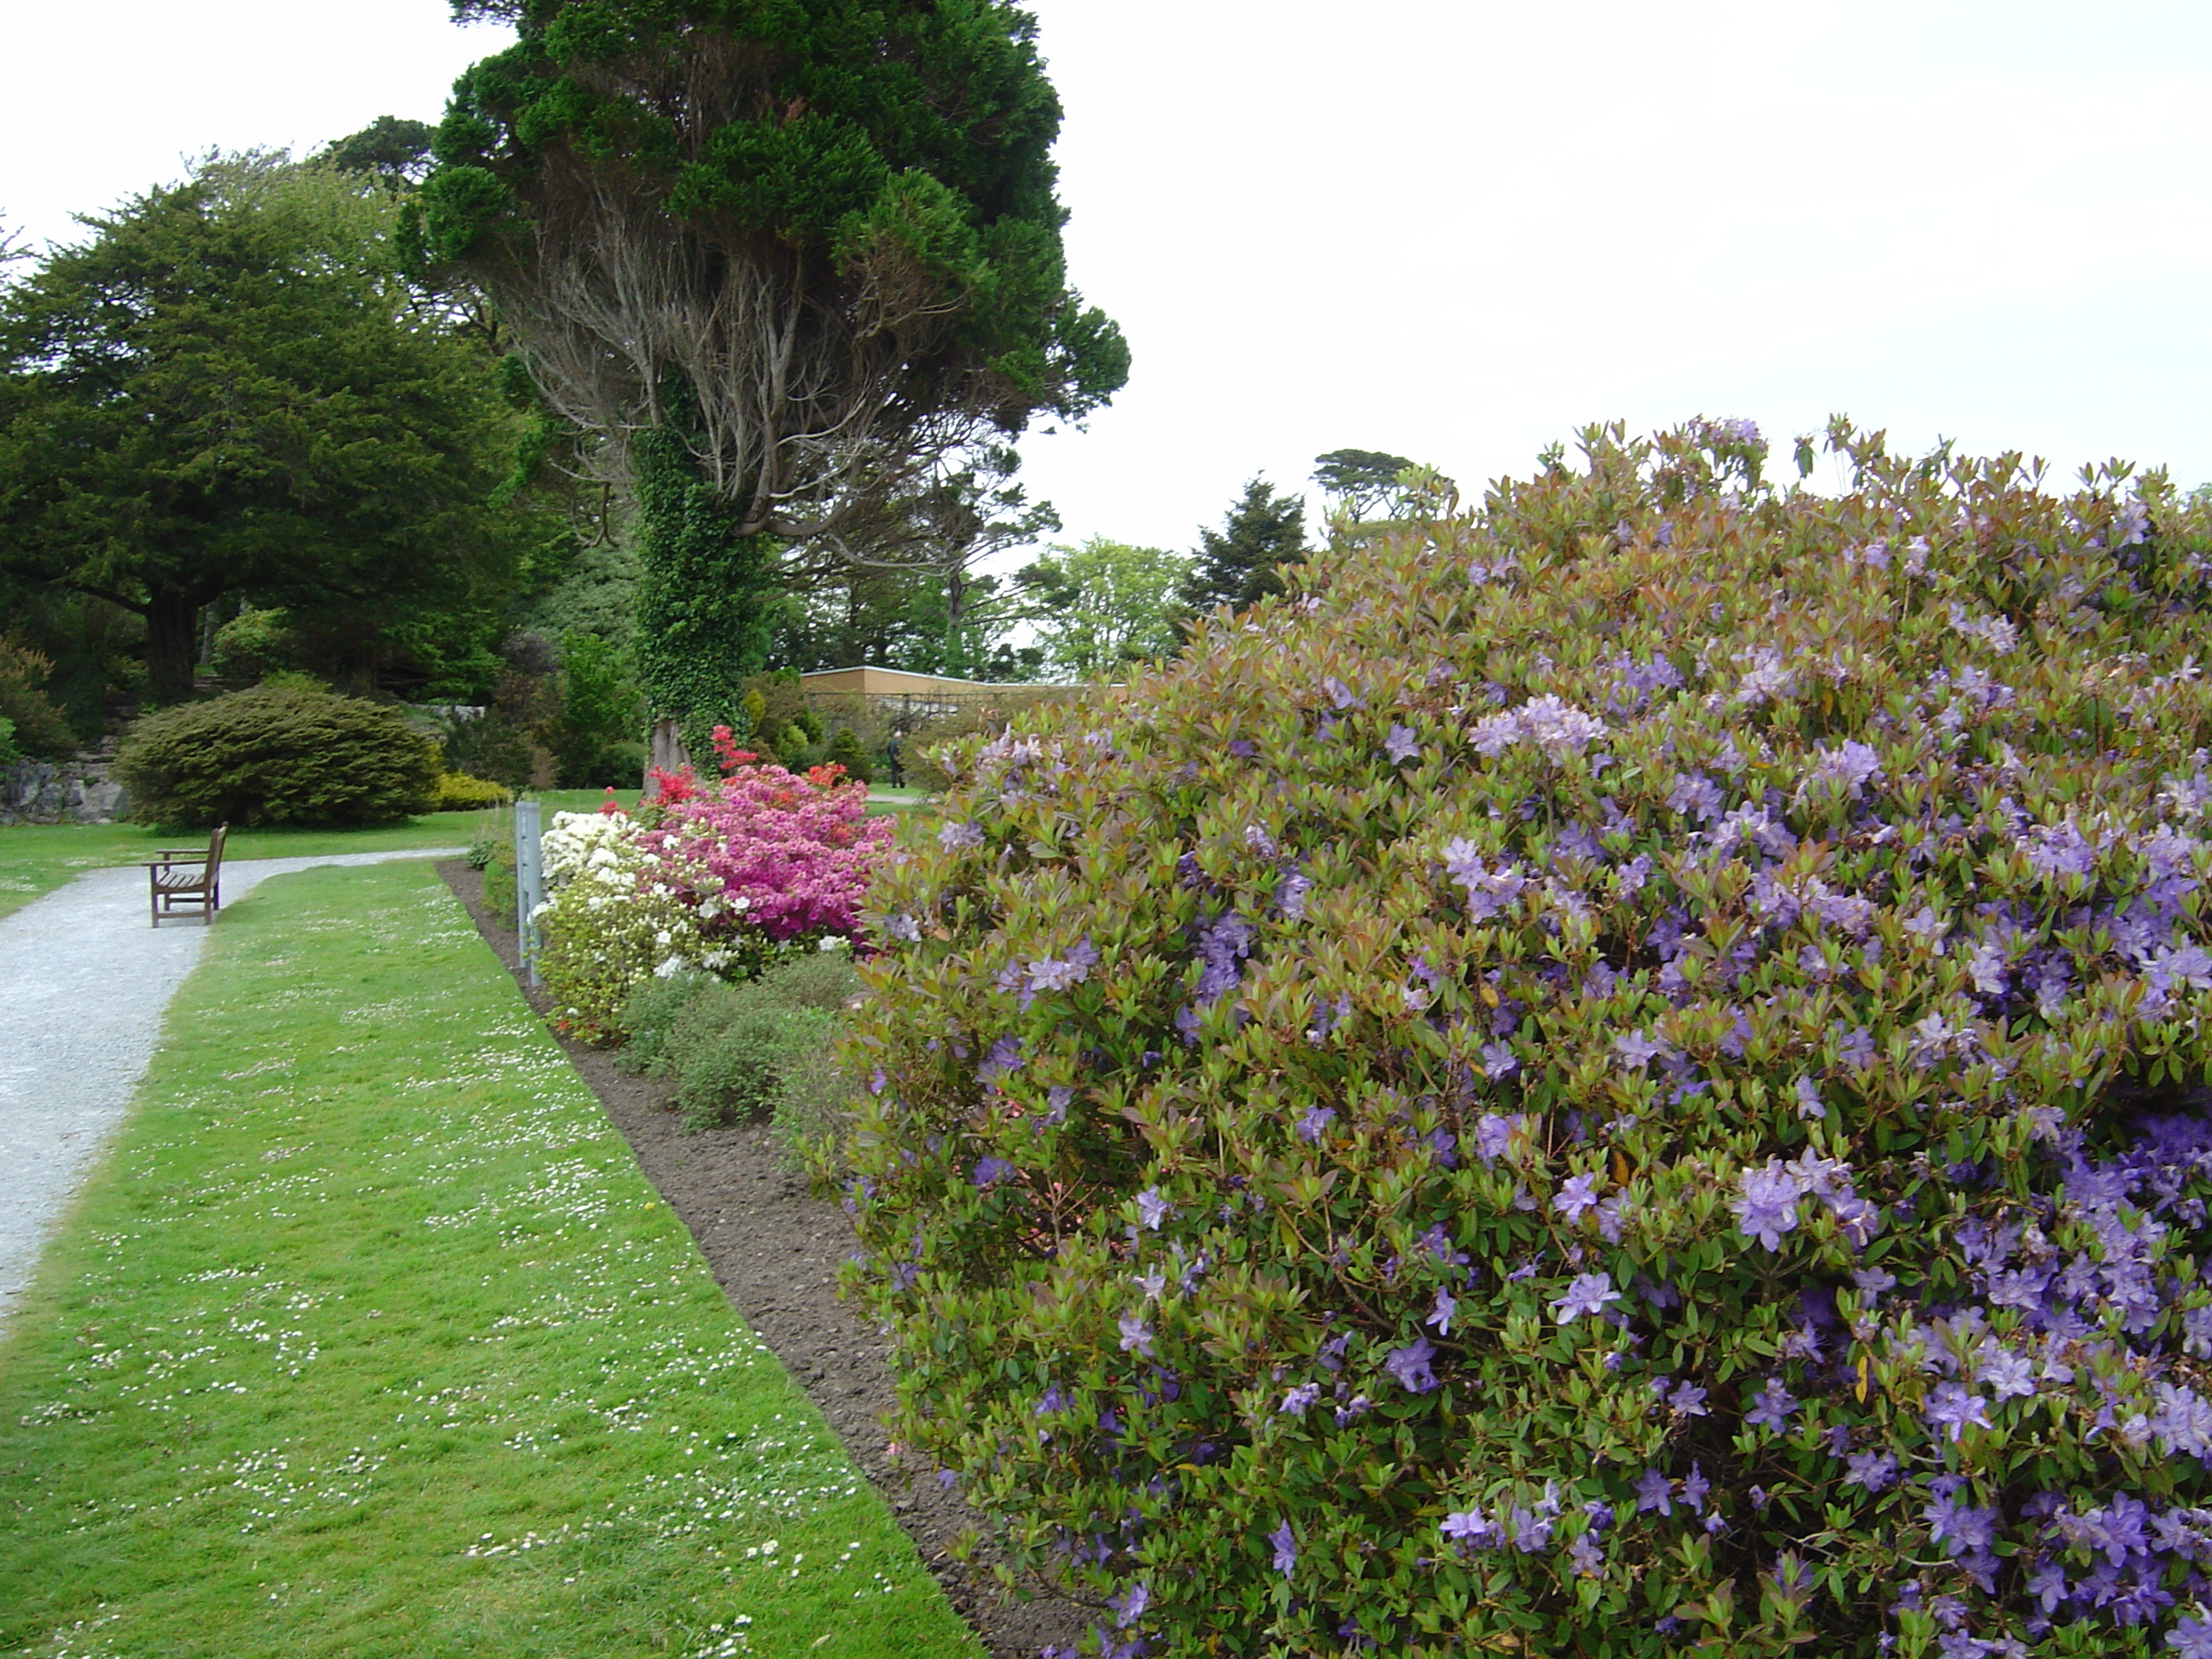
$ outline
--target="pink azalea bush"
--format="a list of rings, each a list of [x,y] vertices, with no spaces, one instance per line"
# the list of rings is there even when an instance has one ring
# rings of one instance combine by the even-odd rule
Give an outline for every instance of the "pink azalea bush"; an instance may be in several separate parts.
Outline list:
[[[779,766],[740,761],[720,785],[663,806],[659,827],[645,832],[644,843],[663,866],[678,871],[699,902],[715,910],[702,921],[750,928],[776,945],[854,933],[869,878],[891,841],[890,825],[866,817],[866,785],[843,781],[842,767],[818,766],[802,776]]]
[[[892,839],[889,823],[866,817],[866,785],[846,781],[840,766],[817,767],[803,775],[757,763],[717,728],[717,749],[728,775],[708,784],[690,771],[655,774],[657,787],[635,821],[618,810],[558,816],[546,842],[550,897],[537,915],[547,944],[542,965],[562,1030],[596,1042],[620,1042],[629,997],[647,979],[696,969],[732,980],[749,979],[782,952],[853,941],[860,930],[860,908],[872,873]]]

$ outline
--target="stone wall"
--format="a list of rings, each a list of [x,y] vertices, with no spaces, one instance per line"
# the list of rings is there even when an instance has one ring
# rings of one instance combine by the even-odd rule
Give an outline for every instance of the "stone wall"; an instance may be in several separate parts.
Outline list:
[[[64,762],[26,760],[0,768],[0,823],[111,823],[128,811],[125,791],[110,775],[110,755],[85,754]]]

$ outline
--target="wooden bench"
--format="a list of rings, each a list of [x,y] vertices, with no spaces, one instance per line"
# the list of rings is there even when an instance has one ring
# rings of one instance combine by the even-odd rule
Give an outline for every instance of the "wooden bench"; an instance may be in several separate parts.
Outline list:
[[[157,849],[157,860],[146,864],[149,872],[151,924],[157,927],[162,920],[197,915],[208,926],[220,908],[220,872],[228,828],[227,823],[214,830],[205,849]]]

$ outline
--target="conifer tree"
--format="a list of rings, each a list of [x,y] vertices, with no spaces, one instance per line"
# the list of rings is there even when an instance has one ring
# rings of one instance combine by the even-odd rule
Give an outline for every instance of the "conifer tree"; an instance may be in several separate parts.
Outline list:
[[[1279,494],[1264,477],[1251,478],[1219,531],[1202,527],[1194,567],[1178,590],[1179,598],[1192,611],[1202,614],[1224,605],[1240,608],[1284,589],[1275,570],[1282,564],[1304,562],[1306,557],[1303,497]]]

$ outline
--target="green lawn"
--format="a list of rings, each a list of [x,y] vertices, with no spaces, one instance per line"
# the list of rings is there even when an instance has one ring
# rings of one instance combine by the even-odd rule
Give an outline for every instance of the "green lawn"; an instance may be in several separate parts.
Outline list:
[[[103,825],[23,825],[0,827],[0,917],[94,868],[135,863],[151,858],[156,848],[204,844],[204,836],[121,823]],[[495,819],[512,823],[498,813],[455,812],[425,815],[397,825],[359,830],[237,830],[228,840],[227,857],[244,859],[464,846],[490,830]],[[548,818],[556,811],[593,811],[605,798],[602,790],[549,791],[539,795]],[[635,804],[635,791],[620,794],[625,805]]]
[[[736,1319],[689,1238],[432,872],[406,862],[283,877],[224,912],[112,1156],[52,1249],[0,1353],[0,1651],[56,1659],[431,1656],[969,1656],[981,1653],[876,1497],[768,1350]]]

